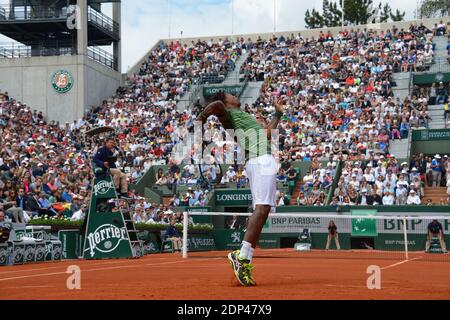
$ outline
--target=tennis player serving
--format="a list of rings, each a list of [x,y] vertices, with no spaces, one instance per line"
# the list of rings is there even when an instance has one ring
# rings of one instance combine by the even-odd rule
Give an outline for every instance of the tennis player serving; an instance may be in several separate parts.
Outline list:
[[[252,259],[254,251],[264,225],[272,208],[276,206],[276,177],[278,165],[271,151],[271,142],[272,130],[276,129],[280,119],[283,115],[284,104],[281,98],[275,104],[276,111],[272,120],[268,124],[258,122],[255,117],[239,109],[241,105],[238,98],[227,93],[221,92],[214,96],[213,102],[209,104],[199,116],[197,120],[203,123],[213,114],[217,117],[225,129],[233,129],[238,142],[245,153],[245,168],[250,184],[254,211],[248,222],[246,233],[241,248],[228,254],[229,259],[236,277],[240,284],[244,286],[252,286],[257,285],[252,276]]]

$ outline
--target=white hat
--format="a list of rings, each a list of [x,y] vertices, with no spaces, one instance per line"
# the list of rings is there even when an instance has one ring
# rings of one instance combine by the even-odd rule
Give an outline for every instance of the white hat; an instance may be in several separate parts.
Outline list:
[[[417,169],[418,168],[414,167],[410,170],[415,171],[417,171]]]
[[[409,194],[410,193],[415,193],[415,191],[414,190],[410,190]]]
[[[405,165],[409,165],[408,164],[407,162],[403,162],[402,164],[401,162],[401,166]]]
[[[367,189],[364,188],[360,191],[363,192],[367,192]]]
[[[372,167],[372,165],[373,164],[369,163],[368,162],[367,167]]]
[[[437,154],[433,157],[435,158],[438,159],[442,159],[441,158],[439,154]]]

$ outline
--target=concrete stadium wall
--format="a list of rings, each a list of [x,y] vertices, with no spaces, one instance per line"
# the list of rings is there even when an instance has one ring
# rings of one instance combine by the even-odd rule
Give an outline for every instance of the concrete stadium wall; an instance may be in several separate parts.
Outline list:
[[[114,70],[98,63],[89,58],[85,58],[85,71],[86,99],[85,106],[88,108],[95,106],[101,105],[103,100],[111,98],[121,84],[121,74]]]
[[[68,122],[81,118],[89,107],[100,104],[103,99],[111,98],[120,84],[121,77],[120,73],[93,61],[85,56],[61,56],[59,57],[37,57],[13,59],[0,59],[0,90],[7,91],[11,97],[29,106],[33,109],[43,112],[47,119],[57,121],[61,123]],[[62,69],[67,70],[72,74],[74,81],[72,89],[66,93],[59,93],[54,90],[51,83],[51,78],[54,73]]]

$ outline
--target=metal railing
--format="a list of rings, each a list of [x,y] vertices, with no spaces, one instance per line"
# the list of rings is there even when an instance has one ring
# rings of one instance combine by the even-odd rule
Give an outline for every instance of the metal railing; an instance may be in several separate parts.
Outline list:
[[[87,56],[93,60],[113,69],[117,71],[118,71],[118,65],[117,61],[112,54],[104,50],[97,47],[88,47],[87,50]]]
[[[67,7],[45,6],[28,6],[12,7],[4,4],[0,6],[0,21],[5,20],[46,20],[50,19],[65,20],[74,14],[77,6],[71,5]],[[88,21],[108,32],[112,33],[117,36],[119,35],[119,24],[111,18],[100,12],[88,6]]]
[[[75,11],[74,6],[64,7],[48,6],[27,6],[13,7],[8,5],[2,4],[0,8],[0,20],[25,20],[48,19],[65,19]]]
[[[430,69],[430,72],[437,73],[446,73],[450,72],[450,56],[448,57],[435,57],[433,61],[433,64]]]
[[[112,33],[117,36],[119,35],[119,24],[109,17],[96,10],[91,8],[92,7],[88,7],[88,21],[89,21],[101,28],[107,31]]]
[[[72,55],[76,54],[76,49],[71,42],[65,41],[49,41],[32,43],[29,45],[25,45],[18,43],[0,43],[0,58],[21,58],[28,57],[51,56],[59,56]]]
[[[37,42],[28,46],[18,43],[0,43],[0,58],[9,58],[11,59],[33,57],[54,56],[69,56],[77,54],[77,49],[73,46],[72,42],[64,41],[47,41],[43,42]],[[117,61],[111,53],[97,47],[88,47],[86,56],[91,59],[117,71],[118,69],[118,65]]]

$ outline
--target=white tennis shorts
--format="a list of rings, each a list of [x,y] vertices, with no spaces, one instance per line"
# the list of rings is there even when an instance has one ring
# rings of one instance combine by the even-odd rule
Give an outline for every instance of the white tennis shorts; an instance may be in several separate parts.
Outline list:
[[[273,155],[266,154],[249,160],[248,161],[245,167],[247,176],[248,176],[250,185],[253,202],[253,209],[255,209],[256,205],[269,205],[272,207],[276,207],[276,193],[277,189],[276,178],[278,167],[277,163]]]

